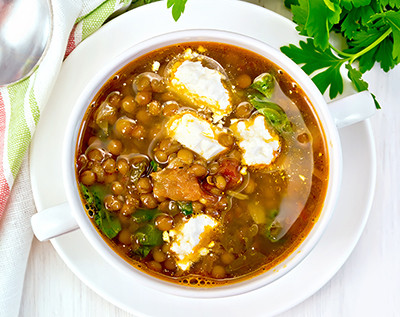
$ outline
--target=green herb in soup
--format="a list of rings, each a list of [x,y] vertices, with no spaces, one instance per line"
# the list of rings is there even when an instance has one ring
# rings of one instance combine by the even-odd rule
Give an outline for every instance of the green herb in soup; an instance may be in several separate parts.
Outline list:
[[[76,170],[83,203],[93,223],[110,247],[136,268],[168,281],[197,287],[216,286],[232,283],[253,277],[275,266],[291,254],[309,232],[320,214],[327,186],[328,163],[324,134],[311,106],[303,92],[286,73],[264,58],[249,51],[225,44],[199,42],[186,43],[157,50],[135,60],[122,69],[101,88],[88,109],[82,125],[77,147]]]

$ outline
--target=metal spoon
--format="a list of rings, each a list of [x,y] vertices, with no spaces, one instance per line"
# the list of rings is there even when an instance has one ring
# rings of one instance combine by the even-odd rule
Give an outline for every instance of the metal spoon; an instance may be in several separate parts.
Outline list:
[[[49,0],[0,0],[0,86],[14,83],[31,75],[41,60],[48,47],[52,29],[52,17]]]

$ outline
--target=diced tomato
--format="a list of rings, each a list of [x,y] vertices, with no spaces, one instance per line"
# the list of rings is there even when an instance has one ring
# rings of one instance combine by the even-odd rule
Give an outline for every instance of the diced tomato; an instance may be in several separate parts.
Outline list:
[[[242,179],[242,175],[240,173],[240,169],[241,167],[240,162],[234,159],[225,159],[221,162],[220,167],[218,173],[224,177],[227,183],[227,184],[226,188],[229,189],[233,188],[237,186],[241,183]]]

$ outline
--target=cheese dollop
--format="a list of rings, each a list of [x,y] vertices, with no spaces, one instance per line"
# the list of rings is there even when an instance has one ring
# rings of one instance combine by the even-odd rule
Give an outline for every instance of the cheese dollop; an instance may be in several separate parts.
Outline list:
[[[208,160],[226,149],[225,147],[218,143],[218,134],[222,132],[221,129],[207,121],[189,112],[177,114],[171,117],[166,126],[167,135],[179,142],[184,146],[202,156],[207,160]]]
[[[223,83],[225,76],[215,69],[204,67],[200,61],[183,60],[185,61],[175,63],[171,76],[170,85],[173,90],[189,99],[196,107],[208,107],[213,113],[214,122],[216,122],[231,112],[232,108],[230,100],[230,95]]]
[[[213,218],[204,214],[199,214],[190,218],[189,221],[168,232],[172,242],[170,249],[176,255],[178,267],[186,271],[193,263],[198,261],[200,257],[208,254],[211,240],[212,238],[211,232],[219,223]]]
[[[243,120],[237,121],[231,125],[230,129],[231,129],[235,137],[239,140],[238,144],[243,153],[242,158],[242,163],[248,166],[260,167],[271,164],[279,154],[281,147],[279,137],[270,132],[269,128],[266,123],[263,115],[256,115],[247,120]]]

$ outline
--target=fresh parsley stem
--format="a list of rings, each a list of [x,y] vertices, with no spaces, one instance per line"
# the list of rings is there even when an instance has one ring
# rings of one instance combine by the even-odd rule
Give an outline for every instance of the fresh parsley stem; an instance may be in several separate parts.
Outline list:
[[[349,58],[349,63],[351,64],[359,57],[366,53],[372,49],[380,43],[388,36],[392,33],[392,29],[390,27],[385,33],[381,35],[378,39],[368,46],[354,55],[350,60]]]
[[[336,48],[331,44],[329,44],[331,49],[333,49],[338,55],[346,57],[351,57],[355,55],[353,54],[351,54],[343,52]]]
[[[351,64],[358,58],[372,49],[380,43],[387,37],[392,33],[392,29],[390,28],[384,32],[378,39],[362,50],[354,54],[345,53],[345,52],[339,50],[332,45],[330,44],[331,49],[332,49],[339,55],[343,57],[348,57],[344,60],[349,62]]]

